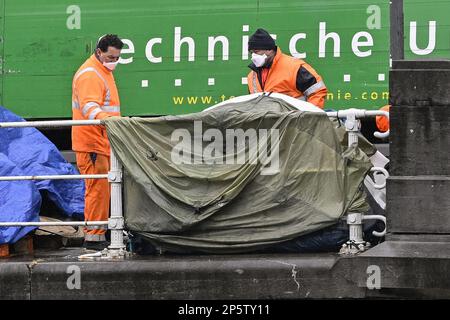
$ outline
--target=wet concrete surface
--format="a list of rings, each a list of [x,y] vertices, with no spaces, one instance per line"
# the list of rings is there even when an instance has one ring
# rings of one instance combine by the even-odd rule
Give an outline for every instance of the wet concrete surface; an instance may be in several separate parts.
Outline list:
[[[0,260],[0,279],[3,284],[0,288],[0,298],[5,299],[188,299],[264,299],[314,297],[334,295],[330,280],[331,272],[339,259],[336,254],[281,254],[209,255],[188,256],[183,255],[143,256],[132,256],[120,261],[79,261],[78,256],[87,252],[78,248],[38,251],[32,256],[15,256]],[[80,280],[80,288],[69,288],[76,286],[73,276],[79,270]],[[342,291],[336,283],[333,290]]]
[[[0,260],[0,299],[138,299],[289,299],[368,298],[380,299],[391,298],[450,298],[450,278],[447,273],[450,268],[450,244],[446,242],[429,242],[387,241],[358,256],[345,257],[332,253],[308,254],[252,254],[230,255],[178,255],[132,256],[120,261],[79,261],[78,256],[87,252],[80,248],[65,248],[58,250],[39,250],[32,256],[15,256]],[[374,265],[380,269],[379,289],[370,285]]]

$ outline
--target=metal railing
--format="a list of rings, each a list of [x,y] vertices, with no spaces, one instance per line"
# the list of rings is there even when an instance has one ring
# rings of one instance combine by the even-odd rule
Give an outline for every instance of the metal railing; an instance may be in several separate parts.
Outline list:
[[[339,254],[356,254],[365,251],[370,247],[370,243],[363,240],[363,221],[373,219],[383,221],[385,228],[382,232],[373,231],[372,234],[377,237],[383,237],[386,233],[386,216],[380,215],[365,215],[359,212],[349,212],[346,217],[347,224],[349,225],[349,239],[342,247]],[[358,135],[361,125],[359,119],[367,117],[384,116],[389,119],[389,112],[379,110],[371,111],[356,109],[348,109],[346,110],[331,112],[327,112],[327,116],[345,119],[345,128],[348,133],[348,146],[358,145]],[[390,176],[385,168],[377,167],[372,167],[370,171],[380,173],[384,175],[386,179]],[[389,131],[385,132],[386,133],[376,132],[373,135],[378,138],[385,138],[389,136]],[[382,189],[386,187],[386,181],[381,184],[372,184],[377,189]]]
[[[122,209],[122,167],[111,147],[110,160],[110,170],[107,174],[71,175],[14,176],[6,176],[0,177],[0,181],[46,180],[94,179],[108,179],[111,187],[111,214],[108,221],[52,222],[0,222],[0,227],[43,226],[107,226],[111,233],[111,242],[107,249],[100,253],[80,256],[82,258],[87,258],[90,256],[99,256],[106,259],[119,259],[125,257],[126,253],[123,234],[124,225],[124,221]],[[18,128],[33,127],[38,128],[82,126],[89,125],[101,125],[101,120],[62,120],[60,121],[13,122],[0,122],[0,128]]]
[[[123,258],[126,254],[123,235],[124,225],[124,221],[122,209],[122,167],[111,147],[110,159],[111,163],[109,174],[71,175],[14,176],[6,176],[0,177],[0,181],[43,180],[95,179],[108,179],[111,186],[111,214],[108,221],[52,222],[0,222],[0,227],[37,226],[103,226],[107,225],[109,230],[111,230],[111,243],[107,251],[80,256],[82,258],[99,257],[109,259]],[[362,225],[364,220],[375,219],[383,221],[386,227],[386,218],[381,215],[364,215],[361,213],[348,213],[346,219],[349,226],[349,241],[344,245],[339,253],[346,254],[353,254],[364,251],[370,245],[363,240],[363,232]],[[382,116],[386,116],[389,120],[389,113],[384,111],[371,111],[356,109],[347,109],[347,110],[327,112],[327,116],[343,119],[345,119],[345,128],[348,133],[348,146],[358,145],[358,135],[360,128],[360,123],[359,119],[367,117]],[[0,128],[49,127],[62,127],[92,125],[101,125],[101,120],[62,120],[57,121],[13,122],[0,122]],[[372,167],[370,171],[382,173],[388,178],[388,173],[385,168]],[[374,135],[379,138],[384,138],[390,135],[388,130],[386,133],[375,132]],[[386,232],[386,228],[381,232],[373,231],[373,235],[380,237],[384,236]],[[386,183],[381,184],[374,184],[374,187],[380,189],[385,188]]]

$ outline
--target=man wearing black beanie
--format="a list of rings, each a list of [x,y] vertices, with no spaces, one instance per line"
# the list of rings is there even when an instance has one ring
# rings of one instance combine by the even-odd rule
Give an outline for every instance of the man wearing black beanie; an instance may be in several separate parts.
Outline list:
[[[323,109],[327,92],[326,87],[320,75],[308,64],[305,61],[283,54],[280,49],[276,45],[274,40],[266,30],[259,28],[249,39],[248,44],[248,48],[252,55],[252,63],[248,66],[251,70],[248,76],[248,87],[250,93],[265,92],[274,92],[286,94],[292,97],[307,101]]]

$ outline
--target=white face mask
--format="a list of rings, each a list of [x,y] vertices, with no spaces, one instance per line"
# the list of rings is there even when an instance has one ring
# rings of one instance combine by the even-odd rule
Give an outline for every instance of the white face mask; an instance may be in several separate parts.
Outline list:
[[[108,69],[112,71],[115,69],[118,63],[118,61],[114,62],[103,62],[103,65]]]
[[[265,64],[267,57],[267,55],[265,54],[259,55],[255,53],[252,53],[252,55],[251,59],[253,63],[254,63],[257,68],[261,67]]]

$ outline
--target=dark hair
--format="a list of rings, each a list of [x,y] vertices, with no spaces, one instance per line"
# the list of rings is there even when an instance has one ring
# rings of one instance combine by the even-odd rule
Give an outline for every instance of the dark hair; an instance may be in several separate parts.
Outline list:
[[[106,52],[110,46],[114,47],[117,49],[122,49],[124,45],[123,43],[117,35],[113,34],[107,34],[103,36],[102,36],[97,43],[96,49],[97,48],[99,48],[102,52]]]

